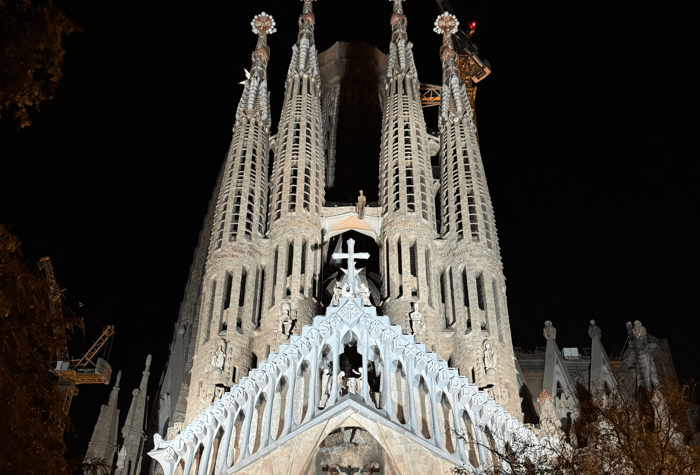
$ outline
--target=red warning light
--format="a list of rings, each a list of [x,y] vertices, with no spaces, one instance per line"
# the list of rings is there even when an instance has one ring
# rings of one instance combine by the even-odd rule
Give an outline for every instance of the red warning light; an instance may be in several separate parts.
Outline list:
[[[476,27],[476,22],[472,22],[470,25],[470,30],[474,30]]]

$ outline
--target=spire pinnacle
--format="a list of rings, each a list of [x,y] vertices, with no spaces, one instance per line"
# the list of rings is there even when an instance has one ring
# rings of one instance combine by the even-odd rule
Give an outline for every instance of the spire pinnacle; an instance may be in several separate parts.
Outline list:
[[[392,27],[392,41],[394,41],[399,37],[406,41],[407,39],[407,19],[403,11],[402,4],[404,0],[389,0],[393,2],[393,11],[390,22]]]
[[[288,81],[292,81],[296,78],[302,77],[309,78],[320,85],[320,80],[314,36],[315,17],[312,6],[314,0],[301,0],[304,2],[302,12],[298,20],[299,30],[297,42],[293,48],[293,54],[288,73]]]
[[[242,123],[255,122],[267,123],[269,117],[269,108],[266,75],[267,64],[270,56],[270,50],[267,44],[267,36],[276,32],[275,23],[273,17],[263,11],[255,16],[251,22],[252,30],[258,37],[256,47],[252,54],[252,64],[250,72],[246,72],[246,79],[244,83],[244,90],[236,114],[236,126]]]
[[[460,78],[460,74],[457,63],[457,54],[453,48],[452,35],[458,31],[459,22],[455,16],[446,12],[437,17],[433,31],[443,36],[443,44],[440,50],[440,55],[443,66],[443,83],[441,91],[440,122],[451,120],[458,122],[464,118],[471,119],[473,113],[471,109],[465,87]]]
[[[304,3],[302,13],[299,18],[299,26],[300,30],[307,29],[313,29],[315,22],[315,17],[313,13],[312,2],[316,0],[302,0]]]

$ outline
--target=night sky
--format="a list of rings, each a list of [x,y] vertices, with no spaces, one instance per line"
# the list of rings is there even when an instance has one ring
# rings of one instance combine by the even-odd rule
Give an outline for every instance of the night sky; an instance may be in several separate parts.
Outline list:
[[[625,321],[640,319],[651,335],[669,340],[679,377],[699,377],[695,342],[700,331],[694,299],[698,293],[697,187],[700,96],[692,73],[699,55],[695,12],[677,2],[520,2],[451,0],[463,26],[477,20],[481,57],[490,60],[493,73],[477,87],[477,112],[483,160],[494,206],[507,283],[508,304],[514,345],[529,348],[544,346],[543,321],[553,320],[559,347],[589,347],[588,320],[597,319],[607,351],[621,350],[626,340]],[[197,239],[218,172],[228,148],[242,81],[256,40],[248,23],[262,9],[275,16],[278,32],[270,37],[269,81],[275,133],[301,5],[300,1],[198,2],[185,9],[171,2],[94,2],[59,0],[58,4],[84,31],[69,36],[63,80],[54,100],[42,104],[31,127],[20,131],[5,111],[0,122],[0,221],[23,240],[24,257],[33,269],[41,256],[50,255],[66,295],[66,304],[86,320],[86,336],[77,333],[69,345],[72,356],[81,356],[109,323],[117,326],[110,362],[115,372],[123,370],[120,404],[124,418],[148,353],[154,354],[149,388],[152,400],[163,368]],[[317,48],[322,52],[338,40],[364,40],[388,53],[391,6],[387,0],[321,0],[315,3]],[[431,31],[438,9],[431,0],[408,0],[404,5],[421,82],[441,82],[440,37]],[[82,385],[71,410],[77,433],[68,437],[72,455],[83,452],[110,387]],[[425,115],[429,127],[437,128],[435,109]]]

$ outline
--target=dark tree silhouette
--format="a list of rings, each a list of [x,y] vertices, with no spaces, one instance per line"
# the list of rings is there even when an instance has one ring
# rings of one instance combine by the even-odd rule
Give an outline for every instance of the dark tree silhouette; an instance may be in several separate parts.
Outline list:
[[[68,18],[51,0],[0,0],[0,79],[0,112],[4,109],[9,110],[19,122],[20,127],[30,126],[32,122],[27,108],[38,107],[43,100],[52,99],[62,76],[65,51],[62,38],[79,29]]]
[[[15,474],[68,473],[68,466],[63,457],[66,448],[63,437],[62,423],[67,421],[68,417],[63,410],[63,398],[55,386],[56,378],[50,368],[58,347],[65,343],[60,331],[71,331],[75,325],[82,327],[82,321],[74,317],[52,314],[49,302],[49,284],[37,270],[37,274],[32,273],[20,259],[19,240],[0,225],[0,428],[0,473]]]

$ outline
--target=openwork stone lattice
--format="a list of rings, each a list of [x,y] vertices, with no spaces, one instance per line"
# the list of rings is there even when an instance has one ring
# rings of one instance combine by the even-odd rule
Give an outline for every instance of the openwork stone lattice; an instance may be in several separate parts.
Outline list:
[[[351,399],[375,419],[378,413],[389,424],[400,426],[442,456],[458,465],[462,464],[486,468],[492,463],[483,447],[494,443],[502,449],[515,439],[528,440],[536,445],[537,439],[528,429],[480,390],[434,354],[426,351],[423,344],[416,344],[412,335],[403,335],[399,325],[390,325],[387,317],[376,316],[376,307],[362,307],[361,298],[341,298],[338,307],[329,307],[326,316],[317,316],[312,325],[304,326],[301,335],[292,335],[289,344],[282,344],[278,353],[273,353],[173,439],[167,442],[156,434],[155,449],[148,454],[160,463],[165,475],[173,475],[180,466],[184,475],[213,473],[235,472],[268,452],[267,447],[304,431],[305,427],[335,406]],[[370,369],[382,375],[380,387],[375,392],[365,380],[356,394],[345,394],[340,356],[352,346],[362,358],[361,375],[368,375]],[[465,443],[446,427],[462,431],[472,443]]]

